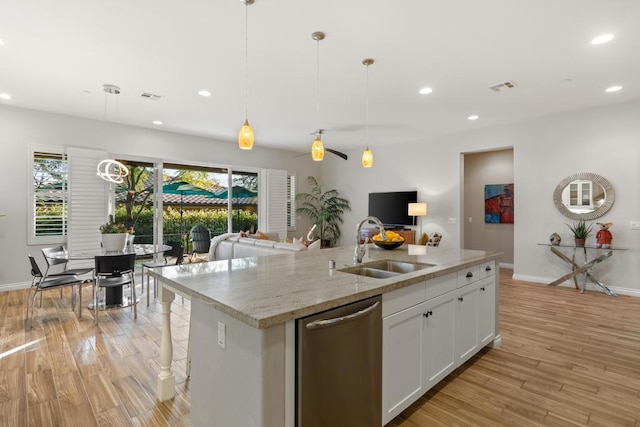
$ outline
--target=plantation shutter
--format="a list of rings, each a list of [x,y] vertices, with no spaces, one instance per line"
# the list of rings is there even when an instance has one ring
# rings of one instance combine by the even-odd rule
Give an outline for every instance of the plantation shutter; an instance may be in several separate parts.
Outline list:
[[[265,203],[260,214],[260,218],[265,217],[261,223],[261,228],[266,232],[277,232],[281,241],[285,241],[287,236],[287,171],[283,170],[266,169],[264,176],[266,179],[262,180],[267,184],[263,186],[267,191],[261,194]]]
[[[106,222],[109,192],[109,184],[96,175],[96,169],[99,162],[107,157],[107,153],[102,151],[69,147],[67,151],[68,159],[69,187],[69,217],[67,247],[70,252],[75,252],[87,250],[94,250],[100,247],[101,242],[100,225]],[[94,264],[93,260],[70,262],[70,267],[90,267]]]

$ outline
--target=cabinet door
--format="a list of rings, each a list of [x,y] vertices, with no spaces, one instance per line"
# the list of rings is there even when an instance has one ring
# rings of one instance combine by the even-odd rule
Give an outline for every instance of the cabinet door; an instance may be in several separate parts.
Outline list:
[[[478,336],[479,346],[483,347],[490,343],[495,338],[495,309],[496,305],[495,284],[495,277],[489,277],[482,280],[479,285],[478,296]]]
[[[427,301],[425,316],[425,330],[426,338],[424,341],[425,346],[423,351],[424,355],[426,391],[450,373],[454,368],[456,362],[454,341],[455,309],[457,292],[454,291]]]
[[[477,332],[478,302],[479,282],[475,282],[457,290],[455,324],[455,351],[458,362],[458,364],[462,363],[473,355],[477,351],[478,345]]]
[[[423,316],[426,309],[425,302],[392,315],[383,318],[383,412],[382,417],[384,425],[405,409],[426,391],[423,382],[424,376],[423,369],[424,327]]]

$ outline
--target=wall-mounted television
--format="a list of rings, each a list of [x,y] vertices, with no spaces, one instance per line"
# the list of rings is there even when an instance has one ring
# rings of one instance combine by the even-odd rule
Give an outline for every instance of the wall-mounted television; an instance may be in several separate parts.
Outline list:
[[[417,203],[417,191],[403,191],[399,192],[391,192],[369,193],[369,206],[368,215],[378,217],[385,227],[394,228],[413,225],[413,217],[408,215],[408,203]]]

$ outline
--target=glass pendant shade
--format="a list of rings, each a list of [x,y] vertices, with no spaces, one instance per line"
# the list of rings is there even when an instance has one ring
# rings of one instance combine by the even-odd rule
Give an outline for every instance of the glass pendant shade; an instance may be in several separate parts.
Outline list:
[[[371,150],[367,147],[363,153],[362,158],[362,166],[366,168],[369,168],[373,166],[373,154]]]
[[[238,144],[240,149],[247,150],[251,150],[253,146],[254,142],[254,132],[252,128],[248,122],[248,119],[246,119],[238,134]]]
[[[315,161],[321,161],[323,160],[325,151],[324,146],[320,138],[316,138],[316,139],[313,143],[311,150],[312,158]]]

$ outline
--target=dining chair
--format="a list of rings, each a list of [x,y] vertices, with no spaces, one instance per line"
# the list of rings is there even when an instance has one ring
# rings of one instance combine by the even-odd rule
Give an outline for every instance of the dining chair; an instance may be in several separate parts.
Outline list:
[[[60,254],[64,254],[66,250],[62,245],[40,249],[43,255],[47,265],[47,267],[44,274],[45,278],[63,276],[82,276],[93,272],[93,268],[91,267],[68,269],[68,260],[59,256]],[[61,266],[62,270],[56,267],[54,266]],[[75,291],[72,297],[75,298]],[[61,300],[62,298],[62,289],[61,291]],[[81,285],[80,288],[80,293],[81,291]],[[52,271],[50,270],[54,267]]]
[[[42,272],[33,256],[29,254],[28,256],[31,266],[32,283],[29,289],[27,297],[26,316],[27,320],[32,320],[35,307],[35,301],[39,291],[41,295],[44,290],[61,288],[68,286],[81,285],[82,281],[83,280],[74,275],[60,276],[47,278]],[[79,311],[80,313],[82,309],[82,296],[80,292]],[[75,310],[75,298],[72,298],[72,311]],[[29,316],[29,305],[31,305],[31,316]],[[33,291],[33,297],[30,296]]]
[[[116,255],[105,255],[95,256],[94,281],[94,301],[95,323],[98,324],[99,314],[99,303],[98,303],[100,288],[121,287],[125,285],[129,285],[131,292],[131,298],[134,314],[134,319],[137,319],[137,309],[135,283],[134,272],[135,274],[135,253],[130,254]]]
[[[175,265],[179,265],[183,263],[184,253],[184,247],[181,242],[167,242],[167,245],[172,247],[163,253],[163,261],[151,261],[142,263],[142,271],[141,275],[143,286],[144,286],[145,269],[151,269],[169,265],[169,258],[175,258]],[[146,283],[147,287],[146,291],[147,295],[147,306],[150,306],[150,280],[148,272],[147,274]],[[154,278],[154,299],[157,298],[157,282]]]

